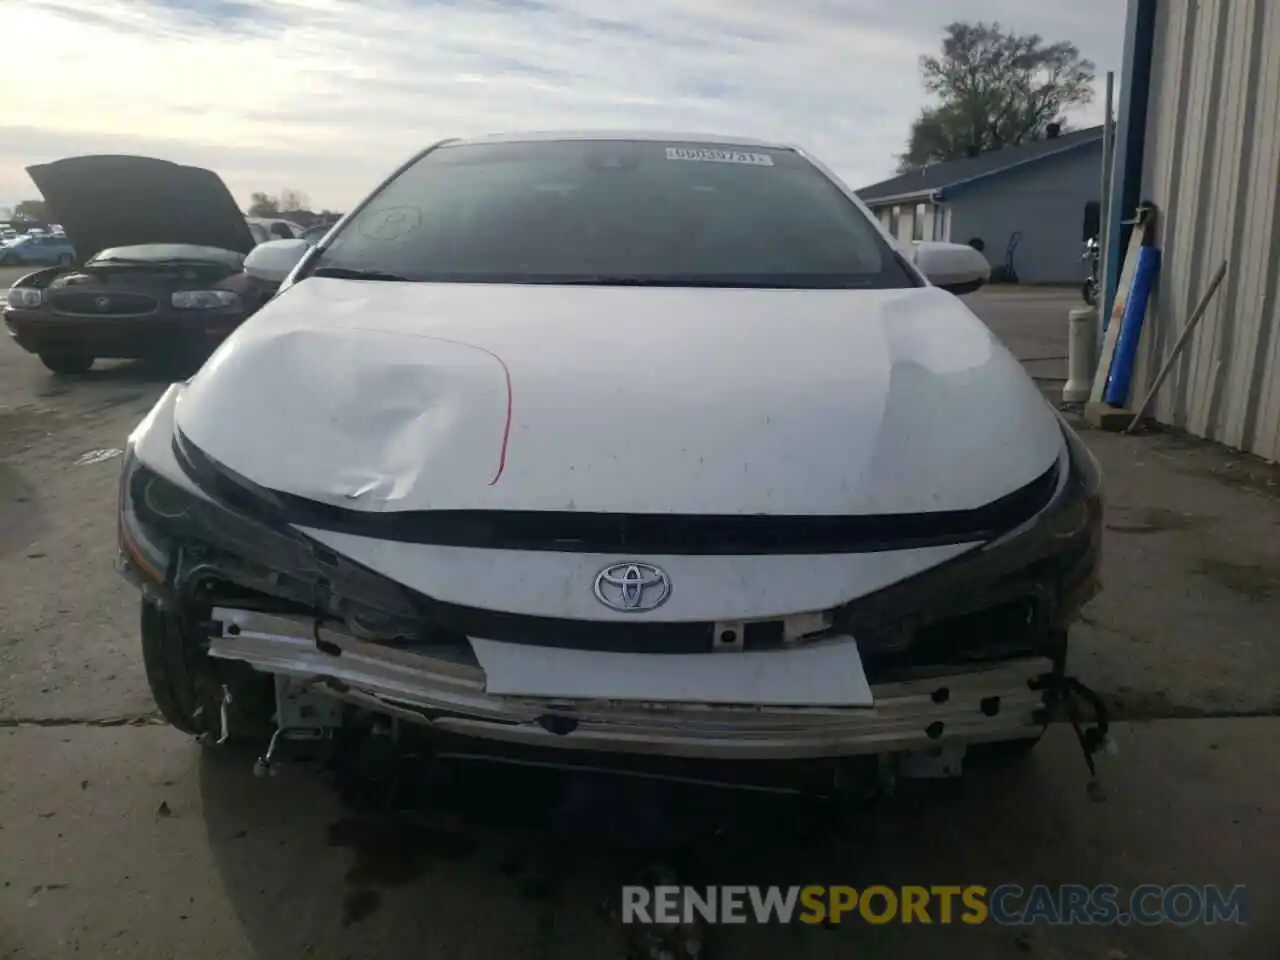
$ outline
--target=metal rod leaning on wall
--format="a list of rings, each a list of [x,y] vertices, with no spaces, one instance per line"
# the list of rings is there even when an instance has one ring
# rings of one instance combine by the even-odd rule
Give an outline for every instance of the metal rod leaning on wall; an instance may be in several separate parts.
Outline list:
[[[1106,74],[1105,97],[1105,108],[1103,130],[1103,154],[1100,187],[1100,199],[1098,233],[1097,293],[1095,297],[1097,310],[1091,367],[1096,370],[1104,339],[1106,296],[1107,265],[1110,259],[1107,241],[1106,218],[1109,214],[1111,193],[1116,129],[1113,111],[1115,73],[1111,70]]]
[[[1132,420],[1124,432],[1127,434],[1132,433],[1172,369],[1181,352],[1203,316],[1227,272],[1228,261],[1224,259],[1212,279],[1206,291],[1187,322],[1172,351],[1136,411]]]

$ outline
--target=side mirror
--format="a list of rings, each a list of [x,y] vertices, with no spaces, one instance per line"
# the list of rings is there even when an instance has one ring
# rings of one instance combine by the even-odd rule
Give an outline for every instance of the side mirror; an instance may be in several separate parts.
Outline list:
[[[915,241],[912,245],[912,260],[931,283],[954,294],[960,295],[974,292],[990,280],[991,267],[984,255],[967,244],[933,241]]]
[[[244,272],[254,278],[271,283],[278,284],[283,282],[311,246],[304,241],[297,239],[281,239],[262,243],[253,248],[244,261]]]

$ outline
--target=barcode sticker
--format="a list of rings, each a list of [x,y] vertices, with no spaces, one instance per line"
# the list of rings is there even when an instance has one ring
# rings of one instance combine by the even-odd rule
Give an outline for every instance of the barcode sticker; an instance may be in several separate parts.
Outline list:
[[[722,149],[702,148],[668,147],[666,151],[667,160],[681,160],[686,161],[728,163],[762,166],[774,166],[773,158],[766,154]]]

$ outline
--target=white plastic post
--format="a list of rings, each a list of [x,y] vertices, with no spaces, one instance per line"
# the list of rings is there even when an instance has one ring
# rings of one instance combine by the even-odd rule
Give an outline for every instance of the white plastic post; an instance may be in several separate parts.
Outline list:
[[[1068,364],[1068,379],[1063,388],[1063,401],[1069,403],[1086,402],[1092,391],[1096,350],[1097,310],[1087,306],[1074,308],[1069,311]]]

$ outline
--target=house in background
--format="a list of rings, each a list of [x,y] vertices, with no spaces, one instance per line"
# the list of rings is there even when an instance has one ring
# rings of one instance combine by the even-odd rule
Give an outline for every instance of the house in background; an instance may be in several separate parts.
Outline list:
[[[979,244],[995,271],[1011,266],[1018,283],[1078,284],[1087,270],[1081,259],[1083,240],[1097,231],[1103,147],[1103,126],[1062,133],[1057,125],[1050,125],[1046,138],[929,166],[862,188],[856,192],[892,235],[904,243],[919,239]]]

